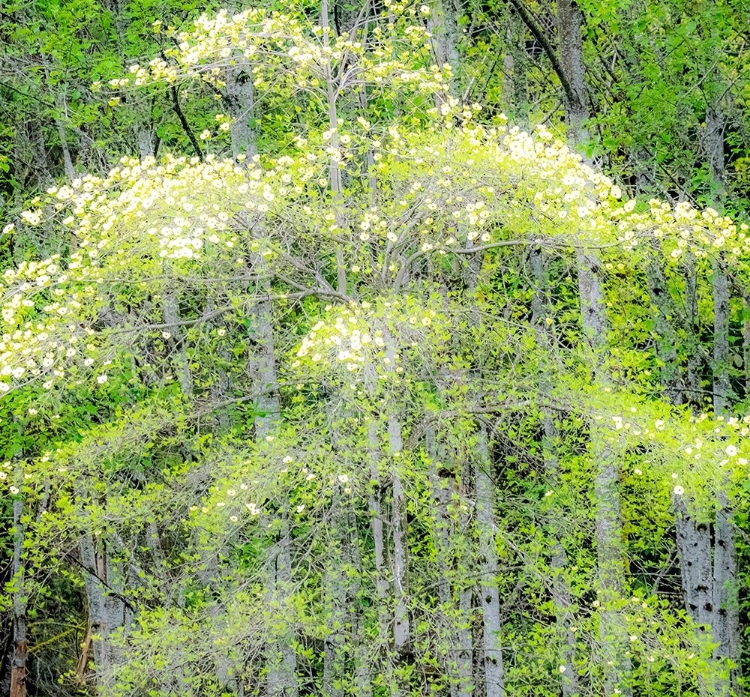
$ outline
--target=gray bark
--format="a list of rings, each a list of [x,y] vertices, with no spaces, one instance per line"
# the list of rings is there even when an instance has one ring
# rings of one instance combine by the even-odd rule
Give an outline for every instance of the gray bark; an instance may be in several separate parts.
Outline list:
[[[60,121],[56,121],[56,126],[61,145],[65,173],[69,180],[75,179],[76,175],[64,128]]]
[[[455,660],[457,681],[456,688],[456,697],[470,697],[474,692],[473,667],[473,640],[471,628],[471,620],[473,596],[473,587],[467,583],[463,588],[458,589],[458,605],[459,617],[457,618]]]
[[[711,525],[707,522],[699,521],[689,509],[683,497],[675,496],[673,500],[676,526],[676,543],[680,564],[681,578],[686,610],[697,627],[698,633],[713,640],[719,628],[719,607],[714,598],[714,571],[712,563]],[[690,402],[696,395],[697,347],[692,351],[688,371],[688,390],[686,396],[679,385],[679,368],[677,364],[675,323],[676,311],[670,298],[663,270],[656,253],[650,257],[648,271],[649,291],[652,303],[656,308],[657,330],[660,336],[659,353],[664,365],[662,369],[662,383],[669,398],[674,404],[680,404],[685,396]],[[690,336],[694,334],[697,311],[695,293],[695,268],[691,258],[686,282],[687,300],[687,322]],[[726,686],[715,684],[704,678],[699,682],[699,693],[703,695],[726,693]],[[660,251],[655,247],[654,252]]]
[[[718,493],[718,507],[714,523],[713,586],[713,604],[715,611],[713,626],[713,638],[720,643],[715,653],[718,658],[728,659],[737,666],[732,672],[729,683],[717,686],[717,694],[729,694],[731,688],[736,687],[739,676],[740,641],[739,608],[737,581],[737,560],[733,513],[726,487]],[[716,416],[724,415],[731,399],[731,388],[729,378],[729,285],[723,259],[719,256],[713,259],[714,348],[713,355],[714,367],[713,401]]]
[[[617,606],[624,592],[624,556],[619,485],[619,464],[616,455],[606,443],[603,435],[596,423],[590,426],[591,454],[596,467],[594,483],[594,497],[596,509],[596,533],[598,573],[597,583],[600,603],[600,647],[602,665],[604,669],[604,692],[606,697],[621,694],[627,697],[632,694],[629,678],[631,668],[627,652],[627,632]],[[579,251],[577,255],[578,280],[583,332],[592,355],[594,377],[598,383],[604,385],[608,381],[603,365],[608,327],[604,297],[600,281],[600,262],[593,252]]]
[[[675,404],[681,404],[683,400],[683,391],[681,386],[679,366],[677,360],[677,337],[674,326],[676,319],[675,309],[672,302],[663,268],[660,263],[661,249],[657,244],[652,244],[652,252],[649,256],[647,271],[647,280],[651,302],[655,309],[654,315],[656,331],[658,335],[657,354],[662,363],[661,372],[661,382],[670,401]]]
[[[585,75],[586,71],[583,56],[582,25],[582,16],[575,0],[557,0],[557,25],[560,62],[571,92],[565,94],[565,110],[570,139],[577,150],[584,145],[587,139],[585,123],[589,116],[585,84]]]
[[[716,513],[714,528],[714,543],[713,604],[716,611],[714,639],[720,641],[716,653],[717,657],[729,659],[734,666],[731,671],[729,684],[723,691],[721,686],[716,689],[716,694],[726,694],[739,689],[740,634],[737,568],[737,555],[732,511],[726,490],[719,492],[718,497],[719,508]]]
[[[529,118],[528,61],[525,44],[525,26],[518,13],[513,7],[509,5],[509,15],[506,28],[506,52],[504,58],[504,76],[505,108],[515,124],[521,127],[527,127]]]
[[[451,562],[454,557],[453,540],[460,537],[469,524],[468,516],[462,512],[452,517],[449,508],[451,501],[458,501],[460,494],[456,476],[440,476],[440,457],[434,425],[430,424],[426,431],[426,448],[431,460],[429,473],[434,503],[434,527],[438,573],[438,598],[441,610],[439,614],[440,626],[438,630],[442,640],[448,648],[444,658],[444,672],[448,676],[451,697],[471,697],[474,690],[473,671],[473,642],[471,623],[473,593],[472,584],[452,573]],[[459,561],[469,565],[470,560],[459,546]],[[454,594],[453,585],[457,586]]]
[[[435,0],[430,21],[430,29],[434,39],[434,48],[437,64],[441,67],[447,64],[451,69],[451,79],[449,87],[449,94],[454,97],[460,97],[460,91],[458,78],[461,64],[458,46],[460,37],[458,23],[458,11],[455,0]]]
[[[323,679],[322,684],[324,697],[341,697],[344,693],[343,680],[345,676],[345,640],[344,633],[347,620],[347,594],[348,586],[346,566],[351,568],[352,552],[349,542],[348,519],[345,509],[345,495],[339,483],[335,482],[329,513],[329,521],[326,527],[328,531],[328,557],[324,577],[325,611],[327,634],[324,639]],[[339,461],[339,429],[336,415],[330,401],[327,406],[328,420],[327,427],[331,437],[332,456],[334,461]]]
[[[255,419],[256,439],[261,440],[269,435],[279,420],[280,406],[278,391],[271,302],[267,300],[257,301],[250,331],[250,338],[254,341],[255,345],[249,359],[248,372],[253,381],[254,389],[259,395],[256,402],[256,415]],[[270,283],[266,281],[261,283],[260,294],[267,295],[270,290]],[[259,274],[262,274],[262,263],[257,266]]]
[[[391,522],[393,545],[393,577],[395,601],[393,637],[395,650],[398,654],[404,652],[408,644],[410,626],[407,600],[406,577],[406,569],[407,563],[405,519],[406,515],[406,503],[402,480],[397,466],[393,464],[393,469],[391,477],[392,489]],[[388,418],[389,454],[393,457],[401,453],[402,445],[401,422],[395,414]]]
[[[398,692],[391,674],[391,663],[387,655],[390,647],[389,628],[388,593],[389,583],[386,576],[386,563],[385,556],[386,542],[384,532],[385,513],[382,498],[382,482],[380,467],[383,457],[378,434],[378,422],[372,417],[367,426],[368,453],[370,461],[370,492],[368,496],[368,505],[372,535],[373,539],[378,622],[377,654],[381,661],[377,664],[391,687],[391,693]],[[368,380],[370,390],[374,389],[375,376],[371,373]],[[368,366],[368,372],[374,373],[374,366]]]
[[[89,623],[93,637],[93,650],[97,683],[101,686],[105,684],[113,668],[120,657],[118,649],[114,646],[112,638],[121,629],[126,630],[132,619],[128,610],[118,593],[123,585],[103,543],[88,533],[83,533],[79,540],[79,553],[84,572],[84,581],[89,617]]]
[[[349,609],[348,615],[351,626],[351,632],[354,637],[363,637],[364,620],[359,593],[361,589],[361,581],[364,571],[360,551],[360,539],[357,524],[357,517],[353,506],[350,502],[346,517],[347,523],[344,556],[353,571],[346,588],[346,605]],[[371,648],[369,642],[357,641],[352,649],[354,668],[354,677],[357,688],[357,695],[363,697],[372,697],[373,691],[371,678],[373,666]]]
[[[479,569],[480,578],[478,592],[482,614],[482,645],[479,653],[486,697],[505,697],[505,676],[502,649],[502,628],[498,584],[498,558],[496,544],[495,489],[491,474],[492,462],[486,426],[482,423],[478,428],[476,435],[477,440],[476,457],[474,461],[474,482],[476,498],[476,520],[478,537]],[[469,255],[465,277],[467,290],[473,296],[478,285],[482,262],[481,254]],[[470,322],[478,327],[482,321],[477,313],[473,311]],[[476,401],[481,404],[482,397],[480,393]]]
[[[155,152],[154,135],[154,131],[148,127],[139,127],[136,132],[136,142],[140,159],[142,160],[148,157],[153,157]]]
[[[677,545],[680,561],[681,575],[687,610],[701,630],[710,632],[714,619],[711,540],[710,527],[708,523],[698,523],[690,514],[682,497],[676,497],[675,504],[677,528]]]
[[[288,511],[284,503],[280,512],[280,530],[278,538],[269,551],[268,568],[269,575],[267,596],[274,612],[272,638],[267,647],[267,697],[296,697],[298,693],[296,673],[297,662],[293,644],[294,640],[294,629],[286,617],[286,607],[291,591],[292,572],[291,545]],[[248,372],[259,395],[256,402],[255,431],[257,441],[261,442],[274,431],[280,417],[280,402],[278,390],[271,301],[261,300],[256,304],[250,335],[255,344],[248,361]],[[264,295],[268,294],[270,284],[265,280],[259,291]],[[262,258],[258,257],[257,268],[262,269]]]
[[[257,134],[254,127],[255,113],[256,107],[254,85],[249,63],[243,62],[239,65],[227,68],[225,94],[229,113],[233,120],[230,129],[232,150],[234,157],[243,154],[250,156],[257,154]]]
[[[565,578],[565,571],[567,567],[567,557],[563,546],[560,541],[559,525],[554,511],[548,521],[552,534],[552,544],[550,564],[553,603],[555,607],[558,637],[561,647],[560,665],[566,669],[561,675],[561,686],[563,697],[571,697],[579,692],[578,676],[575,664],[575,635],[572,629],[572,598],[570,588]],[[531,263],[534,279],[534,292],[532,298],[532,319],[535,326],[538,344],[545,351],[549,351],[549,342],[543,328],[547,313],[546,308],[547,278],[543,248],[537,247],[531,251]],[[557,436],[557,431],[552,413],[549,409],[544,409],[542,420],[543,436],[542,443],[545,474],[550,485],[554,487],[560,484],[559,464],[554,445]],[[550,388],[546,365],[542,364],[540,378],[540,394],[543,398],[548,396]]]
[[[178,302],[173,290],[166,288],[163,295],[163,315],[165,324],[170,325],[168,330],[170,347],[174,353],[174,363],[179,383],[184,395],[190,397],[193,393],[193,381],[188,358],[181,329]]]
[[[712,102],[707,103],[705,119],[705,128],[703,142],[703,148],[707,158],[713,182],[713,195],[716,200],[722,199],[725,194],[726,180],[726,174],[724,152],[724,138],[725,124],[721,104]],[[719,93],[720,85],[712,85],[713,91]]]
[[[328,625],[328,633],[324,640],[323,685],[323,697],[340,697],[343,693],[343,682],[345,666],[344,645],[344,630],[346,619],[346,581],[342,566],[344,562],[342,558],[345,531],[341,529],[343,512],[341,511],[340,492],[336,490],[331,510],[331,540],[329,561],[325,579],[326,605],[326,621]]]
[[[714,605],[718,614],[715,624],[714,639],[720,642],[716,656],[728,659],[734,666],[731,671],[729,684],[724,691],[740,691],[740,634],[737,557],[732,507],[727,482],[718,494],[718,508],[714,525]],[[729,322],[730,304],[729,281],[724,256],[719,251],[712,261],[712,280],[714,315],[713,388],[713,403],[715,416],[723,416],[730,405],[733,396],[730,380]],[[726,172],[724,154],[725,117],[721,97],[723,87],[722,82],[709,75],[707,90],[709,97],[706,106],[705,131],[703,145],[712,177],[713,196],[720,205],[726,194]]]
[[[296,675],[296,656],[293,645],[294,631],[285,614],[289,612],[287,604],[291,591],[291,554],[290,549],[291,541],[288,512],[284,509],[281,513],[281,527],[278,539],[270,551],[270,573],[268,598],[272,614],[271,638],[267,646],[267,693],[269,697],[297,697],[299,691]]]
[[[13,645],[11,662],[10,697],[26,697],[27,659],[28,654],[26,612],[27,602],[25,592],[25,570],[23,562],[23,552],[25,532],[22,520],[23,510],[23,500],[19,494],[13,502],[13,546],[12,569],[13,586],[12,603],[12,619]],[[22,477],[18,476],[18,481],[22,483]]]
[[[694,256],[689,252],[685,255],[685,286],[686,322],[687,334],[691,341],[699,334],[699,324],[696,269]],[[703,408],[700,372],[700,356],[696,346],[691,346],[687,364],[687,401],[699,410]]]
[[[713,272],[712,277],[714,313],[713,369],[714,412],[719,416],[727,410],[731,396],[731,388],[729,374],[730,349],[729,344],[729,284],[724,261],[718,254],[713,260],[712,267]]]
[[[482,612],[482,645],[480,654],[484,676],[486,697],[505,697],[504,667],[501,642],[502,623],[497,579],[498,571],[498,562],[496,545],[495,494],[490,470],[491,462],[486,430],[481,426],[477,435],[477,456],[474,470],[476,493],[476,515],[478,528],[480,585],[479,590]]]

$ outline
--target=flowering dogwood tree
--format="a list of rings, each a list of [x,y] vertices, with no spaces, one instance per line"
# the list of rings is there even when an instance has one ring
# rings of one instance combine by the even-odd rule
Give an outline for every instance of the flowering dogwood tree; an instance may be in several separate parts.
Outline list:
[[[287,13],[258,10],[201,17],[190,32],[167,32],[174,46],[107,86],[118,94],[151,83],[201,82],[232,106],[194,156],[126,157],[105,177],[87,175],[51,188],[3,232],[21,243],[41,231],[56,244],[52,254],[31,253],[3,273],[0,372],[5,440],[21,425],[25,440],[0,473],[17,506],[19,551],[8,593],[18,620],[56,594],[51,578],[84,591],[87,620],[80,661],[60,680],[90,682],[104,695],[212,695],[607,694],[727,693],[731,661],[716,611],[694,611],[646,580],[674,516],[700,524],[712,519],[746,476],[748,418],[688,409],[695,396],[670,401],[670,390],[688,393],[677,376],[687,356],[666,354],[646,324],[660,279],[676,277],[687,262],[700,293],[707,292],[716,255],[738,281],[747,275],[748,229],[711,209],[624,198],[619,186],[542,127],[529,134],[450,95],[451,67],[432,65],[426,8],[387,2],[378,14],[370,6],[346,34],[333,31],[325,2],[316,18],[296,6]],[[682,526],[683,587],[689,602],[703,582]],[[253,123],[259,109],[276,115],[288,139],[270,144]],[[717,595],[731,578],[729,560],[710,576]],[[207,151],[228,132],[232,157]],[[661,289],[660,303],[677,301]]]

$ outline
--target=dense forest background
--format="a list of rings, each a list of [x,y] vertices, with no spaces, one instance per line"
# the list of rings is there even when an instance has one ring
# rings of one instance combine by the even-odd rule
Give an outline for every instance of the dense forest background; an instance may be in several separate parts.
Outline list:
[[[0,451],[0,692],[14,697],[129,696],[521,697],[742,695],[750,686],[750,544],[750,232],[750,6],[742,0],[303,0],[203,3],[186,0],[0,0]]]

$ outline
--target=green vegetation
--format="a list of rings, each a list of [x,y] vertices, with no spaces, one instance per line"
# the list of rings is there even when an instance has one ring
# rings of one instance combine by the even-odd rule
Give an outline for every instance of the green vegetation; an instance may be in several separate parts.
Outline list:
[[[405,2],[305,0],[209,7],[188,2],[21,0],[0,5],[0,311],[0,690],[10,695],[347,697],[740,696],[748,687],[750,384],[750,178],[748,14],[741,2],[519,0]]]

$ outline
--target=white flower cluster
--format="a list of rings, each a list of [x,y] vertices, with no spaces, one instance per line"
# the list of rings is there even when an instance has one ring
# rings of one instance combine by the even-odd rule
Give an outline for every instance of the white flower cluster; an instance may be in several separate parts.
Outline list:
[[[362,312],[370,307],[349,306],[339,310],[336,317],[328,321],[320,321],[313,326],[302,342],[296,354],[299,359],[308,359],[314,363],[333,359],[344,365],[348,371],[352,372],[363,368],[372,354],[385,346],[382,330],[371,330],[369,318]]]

